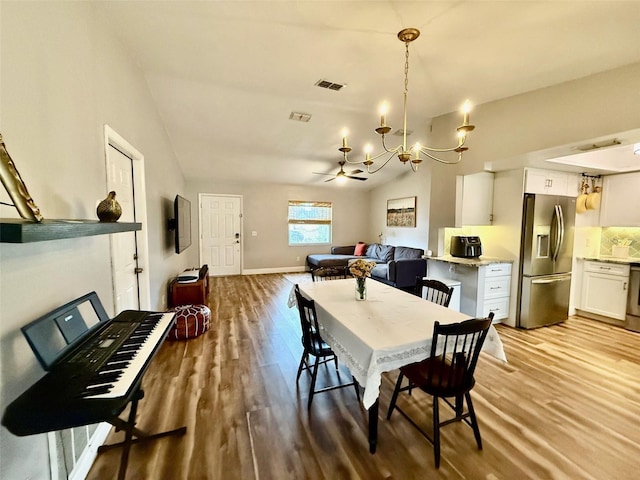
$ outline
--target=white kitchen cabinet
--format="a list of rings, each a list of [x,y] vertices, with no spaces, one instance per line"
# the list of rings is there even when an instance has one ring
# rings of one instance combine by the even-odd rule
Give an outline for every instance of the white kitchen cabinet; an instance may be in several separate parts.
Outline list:
[[[600,211],[600,226],[609,226],[640,227],[640,210],[638,206],[640,203],[640,171],[631,173],[605,176],[603,180],[603,184]]]
[[[490,312],[494,312],[494,322],[507,318],[509,313],[511,274],[511,263],[492,263],[487,265],[473,266],[456,263],[428,260],[428,276],[438,278],[449,278],[461,282],[460,312],[478,318],[488,316]]]
[[[527,168],[525,175],[525,193],[544,194],[575,197],[579,194],[580,176],[575,174]]]
[[[623,321],[625,320],[629,275],[630,269],[629,265],[594,261],[585,261],[582,285],[581,310],[603,316]]]
[[[456,202],[455,227],[485,225],[491,225],[492,221],[493,193],[493,185],[494,175],[490,172],[480,172],[480,173],[461,176],[457,176],[456,181]]]

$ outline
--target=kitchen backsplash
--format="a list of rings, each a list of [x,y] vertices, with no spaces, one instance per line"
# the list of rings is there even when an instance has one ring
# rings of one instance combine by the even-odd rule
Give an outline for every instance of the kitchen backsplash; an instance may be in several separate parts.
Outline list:
[[[636,227],[604,227],[601,232],[600,255],[605,256],[609,256],[613,254],[613,246],[627,244],[629,247],[629,257],[640,258],[640,228]]]
[[[628,244],[629,250],[628,257],[635,258],[640,258],[640,227],[576,227],[575,234],[580,240],[575,244],[574,253],[577,257],[592,256],[613,256],[613,246]],[[449,254],[450,239],[452,235],[477,235],[481,238],[485,255],[512,258],[509,252],[494,251],[501,243],[501,237],[506,233],[497,226],[485,226],[481,227],[444,228],[440,240],[442,249],[440,254]]]

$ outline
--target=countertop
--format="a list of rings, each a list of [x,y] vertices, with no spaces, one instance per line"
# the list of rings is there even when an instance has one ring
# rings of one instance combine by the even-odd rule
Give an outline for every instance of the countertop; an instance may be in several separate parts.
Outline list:
[[[623,264],[636,266],[640,266],[640,258],[634,257],[626,257],[624,258],[608,256],[590,256],[592,257],[586,256],[588,257],[578,257],[584,259],[582,260],[594,261],[612,263]]]
[[[436,261],[456,264],[468,266],[473,267],[477,267],[500,263],[513,263],[513,260],[508,260],[499,258],[483,256],[476,258],[464,258],[454,257],[450,255],[446,255],[439,257],[428,257],[427,260],[430,261]]]

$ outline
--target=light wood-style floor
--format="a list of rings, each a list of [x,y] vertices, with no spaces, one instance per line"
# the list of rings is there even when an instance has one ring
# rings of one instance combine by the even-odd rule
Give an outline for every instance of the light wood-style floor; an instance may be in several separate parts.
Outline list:
[[[149,445],[136,445],[132,449],[127,478],[163,480],[234,479],[406,479],[429,478],[464,479],[640,479],[640,334],[591,320],[572,318],[560,325],[528,331],[497,325],[509,362],[505,364],[482,353],[476,375],[477,384],[472,393],[485,449],[477,450],[470,427],[456,423],[442,430],[442,457],[440,470],[434,468],[432,447],[402,416],[395,414],[389,422],[385,417],[397,372],[385,374],[381,388],[378,453],[370,455],[367,442],[367,413],[358,403],[352,388],[318,394],[310,412],[306,407],[308,377],[301,377],[299,390],[294,379],[301,352],[298,310],[286,307],[292,281],[309,281],[308,274],[264,275],[211,278],[212,330],[187,342],[165,342],[144,379],[145,398],[141,401],[137,424],[142,430],[156,431],[187,425],[185,437],[160,439]],[[93,480],[115,478],[121,453],[116,450],[100,454],[87,478]],[[424,410],[424,425],[430,425],[430,399],[418,391],[402,400],[410,411]],[[109,440],[120,439],[122,434],[111,434]],[[350,374],[344,369],[342,378],[349,380]],[[336,370],[325,371],[333,379]]]

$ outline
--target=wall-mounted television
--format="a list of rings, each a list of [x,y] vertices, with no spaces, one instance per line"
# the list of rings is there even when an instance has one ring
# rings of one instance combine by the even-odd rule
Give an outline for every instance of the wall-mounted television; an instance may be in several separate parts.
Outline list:
[[[180,195],[176,195],[174,202],[174,219],[169,220],[169,229],[174,231],[175,245],[175,252],[180,253],[182,252],[191,245],[191,205],[190,201]]]

